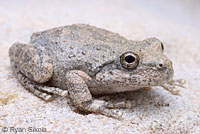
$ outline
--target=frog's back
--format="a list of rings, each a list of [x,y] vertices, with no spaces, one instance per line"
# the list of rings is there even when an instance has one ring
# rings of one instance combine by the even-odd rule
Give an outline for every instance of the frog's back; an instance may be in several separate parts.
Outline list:
[[[75,70],[73,69],[81,70],[89,74],[89,75],[93,75],[100,70],[103,66],[113,62],[115,58],[116,54],[115,53],[118,46],[123,44],[128,41],[118,34],[110,32],[106,30],[87,25],[83,24],[78,24],[56,28],[41,32],[35,33],[31,36],[30,44],[31,44],[38,48],[43,47],[47,50],[53,61],[54,65],[54,73],[58,72],[59,74],[63,69],[64,71],[68,70]]]
[[[49,45],[51,44],[46,44],[42,41],[46,41],[48,40],[52,42],[51,46],[52,45],[57,45],[57,43],[65,43],[65,45],[69,45],[70,43],[69,44],[70,40],[72,42],[77,41],[75,42],[80,42],[79,45],[87,45],[85,44],[91,45],[95,45],[101,43],[108,43],[107,45],[112,44],[110,45],[117,44],[122,44],[128,40],[126,39],[118,34],[119,33],[114,33],[103,29],[88,25],[84,24],[73,24],[75,25],[71,25],[55,28],[48,30],[40,32],[35,33],[32,35],[30,43],[40,42],[45,45]]]

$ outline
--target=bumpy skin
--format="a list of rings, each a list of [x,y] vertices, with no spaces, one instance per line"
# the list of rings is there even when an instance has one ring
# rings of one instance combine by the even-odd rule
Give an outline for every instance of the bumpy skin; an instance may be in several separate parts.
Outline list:
[[[65,96],[69,95],[76,107],[80,110],[84,111],[104,114],[110,116],[118,116],[118,113],[117,113],[107,109],[112,105],[102,100],[96,100],[92,99],[92,95],[109,94],[120,92],[137,90],[143,87],[149,87],[162,85],[172,79],[173,73],[172,63],[163,53],[162,43],[157,38],[151,38],[141,41],[134,41],[128,40],[118,34],[110,32],[106,30],[83,24],[72,25],[56,28],[41,32],[35,33],[32,36],[29,44],[16,43],[10,48],[9,53],[12,67],[14,72],[21,83],[24,87],[32,91],[36,95],[46,100],[52,100],[54,94]],[[120,61],[120,56],[126,52],[133,52],[137,54],[139,58],[139,63],[137,67],[133,69],[125,69]],[[112,107],[117,107],[114,103]]]

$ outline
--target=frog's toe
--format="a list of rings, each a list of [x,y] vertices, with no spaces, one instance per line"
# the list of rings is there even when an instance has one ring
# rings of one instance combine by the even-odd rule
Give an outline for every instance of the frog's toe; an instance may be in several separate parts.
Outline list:
[[[66,90],[62,91],[60,95],[64,97],[67,96],[68,96],[68,92],[69,91]]]
[[[47,95],[41,99],[44,99],[46,101],[52,101],[54,98],[54,96],[50,95]]]
[[[125,108],[130,109],[131,107],[131,101],[123,100],[119,102],[114,102],[110,101],[111,99],[111,97],[106,95],[104,96],[103,96],[97,99],[100,100],[104,100],[105,101],[104,104],[105,107],[111,109]]]
[[[184,84],[186,83],[186,80],[180,79],[176,79],[178,80],[174,80],[170,81],[167,83],[161,86],[162,87],[166,90],[175,95],[179,95],[179,93],[180,91],[176,88],[179,87],[185,88]]]
[[[124,113],[122,111],[116,110],[112,110],[106,109],[104,110],[103,110],[101,114],[105,115],[109,117],[118,118],[118,119],[122,118],[122,117]]]
[[[43,91],[46,92],[59,95],[63,97],[69,96],[68,95],[68,91],[67,90],[63,90],[59,88],[53,87],[44,86],[40,85],[42,86],[38,86],[38,89]]]
[[[86,111],[94,113],[101,114],[105,115],[109,117],[120,118],[123,116],[123,112],[119,111],[120,110],[115,110],[108,108],[108,103],[103,100],[93,100],[89,103],[86,103],[88,104],[84,106],[84,111]]]
[[[123,108],[129,108],[127,109],[131,108],[131,101],[126,101],[116,102],[116,103],[108,101],[109,102],[105,102],[105,107],[112,109]]]

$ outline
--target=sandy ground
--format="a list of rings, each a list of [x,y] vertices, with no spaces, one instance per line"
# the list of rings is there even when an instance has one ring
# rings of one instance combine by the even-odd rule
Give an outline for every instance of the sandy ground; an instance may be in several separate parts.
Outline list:
[[[67,1],[55,0],[49,1],[23,0],[19,1],[3,0],[0,3],[0,133],[14,133],[14,128],[25,133],[33,133],[30,131],[48,131],[42,133],[102,133],[107,134],[121,133],[125,134],[134,133],[146,134],[153,133],[160,134],[165,133],[182,134],[200,134],[200,73],[199,69],[200,65],[200,37],[200,4],[197,0],[171,1],[162,1],[155,0],[147,2],[137,0],[135,1],[118,1]],[[127,99],[131,101],[132,105],[131,109],[121,109],[120,111],[124,112],[123,118],[119,120],[100,115],[91,114],[85,115],[74,112],[69,99],[59,97],[52,102],[46,103],[33,95],[22,87],[13,75],[9,62],[8,51],[9,47],[16,41],[27,43],[32,33],[38,31],[59,26],[68,25],[74,23],[85,23],[117,32],[129,39],[138,40],[142,40],[148,37],[156,37],[163,41],[165,45],[165,53],[173,62],[175,73],[174,79],[183,79],[187,81],[184,88],[176,87],[180,91],[180,95],[173,95],[159,87],[156,87],[149,91],[141,90],[129,93],[123,93],[111,96],[113,100]]]

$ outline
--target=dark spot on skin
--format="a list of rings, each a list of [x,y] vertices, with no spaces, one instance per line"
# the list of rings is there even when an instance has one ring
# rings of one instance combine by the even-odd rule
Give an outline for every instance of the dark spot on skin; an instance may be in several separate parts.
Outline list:
[[[70,58],[75,57],[76,57],[76,56],[72,54],[67,56]]]
[[[111,71],[108,72],[112,75],[113,75],[113,72]]]
[[[61,49],[61,52],[65,52],[64,51],[61,47],[60,51]]]
[[[101,48],[99,47],[97,47],[96,50],[101,50]]]
[[[143,82],[146,82],[148,80],[143,80]]]
[[[94,59],[95,62],[99,62],[99,60],[95,58]]]
[[[81,53],[84,55],[86,55],[86,52],[84,51]]]

